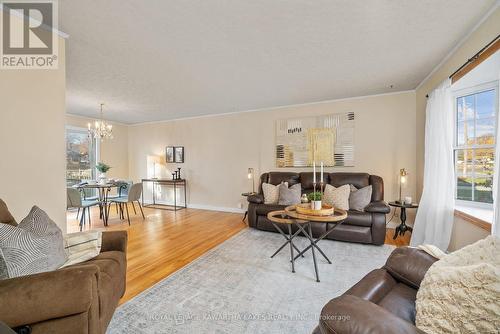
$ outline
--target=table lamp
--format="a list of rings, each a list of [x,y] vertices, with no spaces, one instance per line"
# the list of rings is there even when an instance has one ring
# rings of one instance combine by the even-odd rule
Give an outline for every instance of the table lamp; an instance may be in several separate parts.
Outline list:
[[[402,197],[402,189],[403,185],[407,183],[407,177],[408,173],[405,168],[401,168],[399,174],[400,181],[399,184],[399,200],[396,201],[396,203],[401,204],[405,203]]]
[[[247,178],[250,180],[252,180],[252,193],[255,193],[255,189],[254,174],[254,169],[252,168],[248,168]]]

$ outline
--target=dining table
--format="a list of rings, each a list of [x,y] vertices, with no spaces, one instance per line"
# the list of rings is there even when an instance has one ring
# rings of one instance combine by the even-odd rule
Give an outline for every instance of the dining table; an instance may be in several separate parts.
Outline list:
[[[99,203],[100,217],[103,221],[104,226],[108,226],[109,214],[109,195],[112,189],[116,188],[118,193],[120,193],[122,189],[126,189],[127,185],[128,184],[125,182],[109,181],[105,183],[98,183],[100,182],[92,183],[85,182],[75,185],[78,190],[83,191],[87,189],[93,189],[97,191],[97,199]]]

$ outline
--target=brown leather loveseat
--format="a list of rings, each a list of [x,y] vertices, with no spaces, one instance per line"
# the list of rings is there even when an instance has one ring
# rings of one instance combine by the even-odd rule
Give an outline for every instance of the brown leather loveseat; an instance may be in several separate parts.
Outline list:
[[[351,184],[359,189],[367,186],[372,185],[372,194],[371,203],[361,212],[349,210],[347,219],[340,225],[335,228],[326,238],[336,240],[382,245],[384,243],[386,230],[386,214],[391,211],[384,201],[384,190],[383,179],[378,176],[365,173],[324,173],[324,182],[337,187],[347,184]],[[269,183],[274,185],[278,185],[282,182],[288,182],[289,186],[299,183],[301,183],[302,193],[309,193],[313,191],[313,172],[307,172],[296,173],[292,172],[269,172],[261,175],[259,190],[258,194],[249,196],[248,199],[248,218],[249,226],[257,229],[275,232],[277,231],[272,224],[267,218],[267,214],[271,211],[278,210],[282,210],[285,206],[279,205],[264,204],[264,199],[262,191],[262,183]],[[312,227],[313,236],[317,237],[327,230],[326,224],[314,224],[313,222]],[[319,180],[321,174],[317,173],[317,179]]]
[[[394,334],[425,333],[414,326],[416,312],[415,307],[416,295],[425,274],[429,268],[437,259],[423,251],[416,248],[402,247],[394,250],[383,268],[373,270],[341,296],[333,299],[325,305],[321,312],[319,325],[312,334],[334,334],[353,333]]]
[[[127,242],[127,231],[111,231],[102,233],[102,244],[101,253],[94,259],[58,270],[8,279],[0,280],[0,320],[10,327],[15,328],[27,326],[31,328],[33,334],[41,333],[104,334],[121,297],[125,291],[127,262],[126,258]]]

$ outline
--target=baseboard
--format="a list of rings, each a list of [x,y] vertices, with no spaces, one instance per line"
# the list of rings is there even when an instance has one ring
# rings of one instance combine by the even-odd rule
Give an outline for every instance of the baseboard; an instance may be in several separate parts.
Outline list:
[[[214,211],[218,211],[234,213],[244,213],[246,210],[238,208],[224,207],[219,207],[207,205],[199,204],[188,204],[188,208],[199,209]]]
[[[189,208],[196,209],[225,212],[234,213],[239,213],[243,214],[246,210],[238,208],[224,207],[213,206],[209,205],[197,204],[190,204],[188,203],[187,207]],[[168,203],[164,201],[156,201],[157,204],[170,205],[174,206],[173,205],[173,203]],[[144,203],[147,204],[151,204],[149,203]]]

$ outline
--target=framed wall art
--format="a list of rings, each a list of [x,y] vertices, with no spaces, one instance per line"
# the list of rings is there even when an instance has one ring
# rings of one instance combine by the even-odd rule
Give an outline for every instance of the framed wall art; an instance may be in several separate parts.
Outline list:
[[[299,118],[284,119],[276,121],[276,167],[308,167],[312,166],[313,161],[319,162],[323,162],[325,166],[331,167],[342,166],[354,166],[354,134],[355,114],[352,112],[347,112],[318,116],[311,116]]]
[[[169,163],[173,163],[175,162],[174,157],[174,148],[173,146],[169,146],[167,147],[166,148],[166,162]]]
[[[174,147],[174,159],[175,163],[184,163],[184,147],[180,146],[176,146],[178,147]]]

